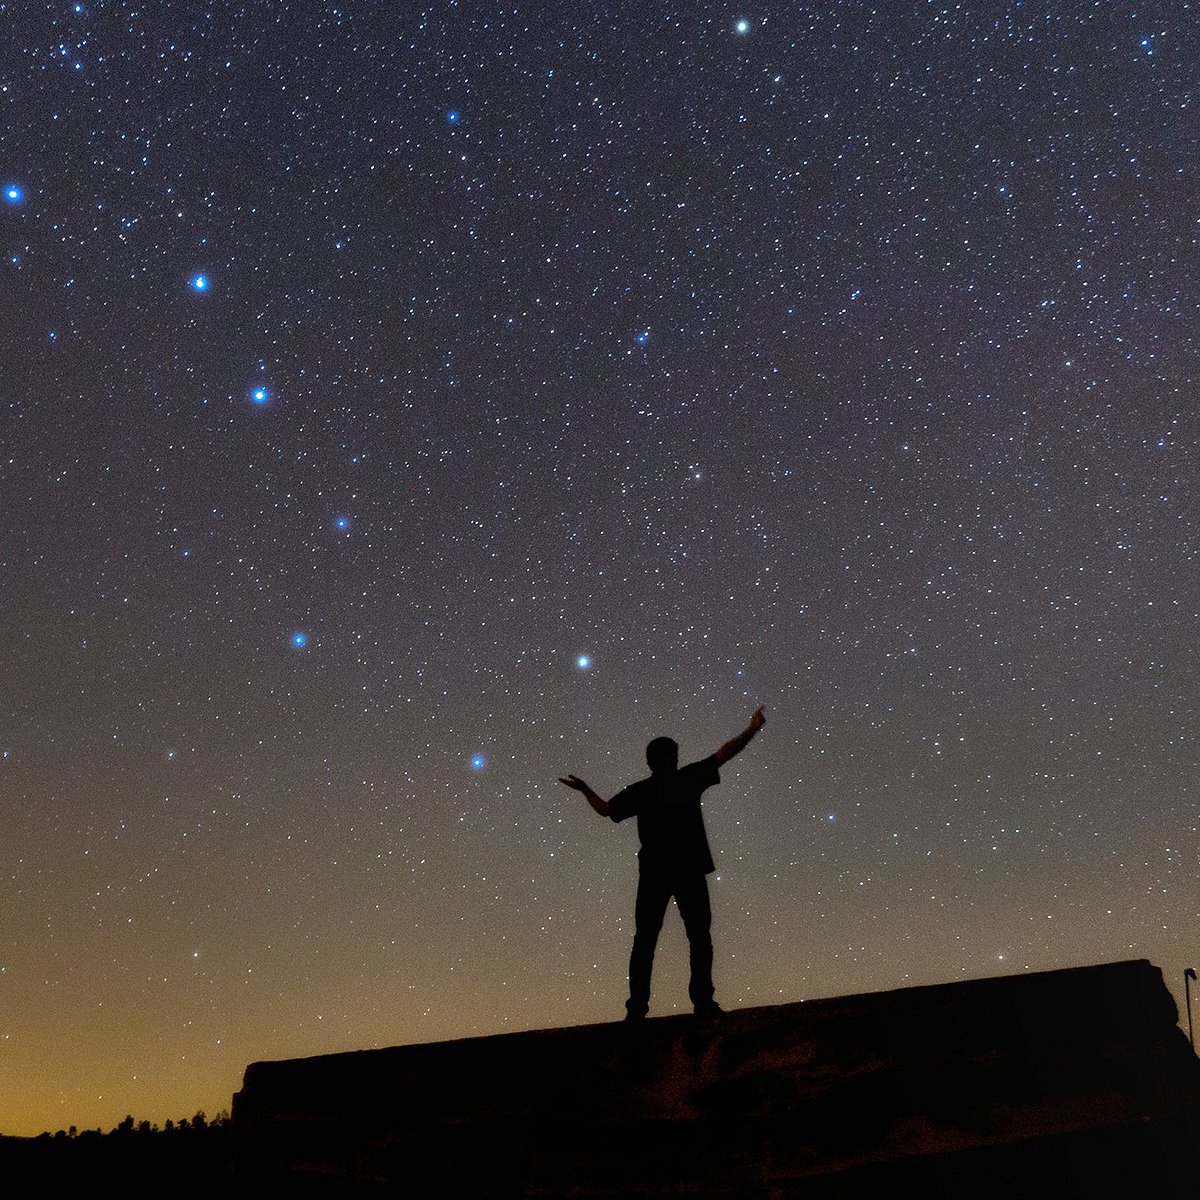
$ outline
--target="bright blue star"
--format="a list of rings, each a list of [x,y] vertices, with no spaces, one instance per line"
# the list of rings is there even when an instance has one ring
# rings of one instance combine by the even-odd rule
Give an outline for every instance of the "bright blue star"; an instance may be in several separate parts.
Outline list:
[[[485,765],[486,760],[482,754],[476,754],[471,758],[470,763],[473,770],[481,770]]]
[[[461,116],[460,112],[457,110],[451,110],[446,113],[446,120],[451,124],[456,124],[460,122]]]
[[[349,527],[349,518],[345,516],[340,516],[336,518],[335,523],[336,528],[340,531],[346,531]]]
[[[11,183],[4,186],[4,197],[7,203],[11,205],[19,205],[23,202],[24,196],[24,190],[19,184]]]
[[[639,346],[647,344],[650,335],[648,330],[641,330],[635,336],[635,340]]]
[[[304,632],[295,632],[291,638],[291,642],[294,647],[298,649],[304,648],[307,644],[308,638]]]
[[[191,278],[190,283],[191,288],[198,293],[203,293],[207,291],[209,287],[209,279],[207,275],[203,273],[197,273]]]
[[[735,25],[735,30],[738,35],[746,35],[750,30],[750,22],[745,19],[739,19]]]
[[[260,386],[253,389],[250,396],[252,402],[256,405],[263,405],[267,403],[269,399],[269,395],[268,391],[265,387]]]
[[[590,655],[582,654],[576,658],[576,665],[579,670],[587,670],[591,665]]]

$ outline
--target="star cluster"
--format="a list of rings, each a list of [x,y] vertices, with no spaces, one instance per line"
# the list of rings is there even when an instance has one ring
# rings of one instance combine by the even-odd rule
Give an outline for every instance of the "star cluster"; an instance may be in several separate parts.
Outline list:
[[[0,1133],[224,1108],[247,1061],[619,1017],[632,927],[635,833],[602,822],[556,777],[577,772],[606,797],[640,774],[649,737],[676,736],[684,761],[711,752],[764,703],[769,724],[704,801],[713,848],[718,998],[729,1007],[1131,957],[1152,958],[1174,987],[1197,949],[1197,566],[1197,5],[772,3],[756,7],[461,4],[207,7],[157,12],[120,3],[24,5],[9,13],[0,58],[0,260],[4,321],[1,403],[0,908]],[[667,921],[651,1013],[686,1009],[683,933]]]

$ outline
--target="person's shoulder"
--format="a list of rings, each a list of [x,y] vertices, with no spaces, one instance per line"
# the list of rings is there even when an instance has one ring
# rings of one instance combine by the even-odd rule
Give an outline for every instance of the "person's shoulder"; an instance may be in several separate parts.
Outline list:
[[[719,782],[719,766],[715,753],[688,764],[680,769],[681,774],[686,772],[689,777],[708,780],[712,782]]]
[[[646,790],[653,783],[653,777],[647,777],[632,782],[627,785],[616,794],[619,796],[634,796]]]
[[[626,786],[613,796],[609,802],[609,815],[615,821],[619,821],[627,817],[635,815],[638,807],[644,796],[649,779],[641,779]]]

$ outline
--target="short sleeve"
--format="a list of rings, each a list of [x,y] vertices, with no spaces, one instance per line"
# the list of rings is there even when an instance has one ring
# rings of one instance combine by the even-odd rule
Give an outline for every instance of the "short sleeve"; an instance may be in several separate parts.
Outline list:
[[[713,755],[697,761],[686,768],[690,776],[689,783],[695,786],[697,793],[701,792],[714,785],[719,784],[720,780],[719,770],[716,756]]]
[[[609,801],[609,816],[612,821],[618,823],[636,814],[636,789],[631,786],[623,789]]]

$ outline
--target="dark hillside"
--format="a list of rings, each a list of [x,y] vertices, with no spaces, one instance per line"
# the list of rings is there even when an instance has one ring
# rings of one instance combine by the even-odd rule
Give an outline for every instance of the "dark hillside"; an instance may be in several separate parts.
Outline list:
[[[713,1018],[687,1017],[542,1031],[250,1066],[233,1106],[243,1172],[265,1190],[288,1188],[304,1180],[365,1192],[484,1197],[840,1197],[903,1194],[928,1196],[1045,1197],[1128,1195],[1195,1196],[1196,1151],[1200,1146],[1200,1066],[1176,1024],[1176,1009],[1158,970],[1145,961],[1124,963],[738,1011]]]

